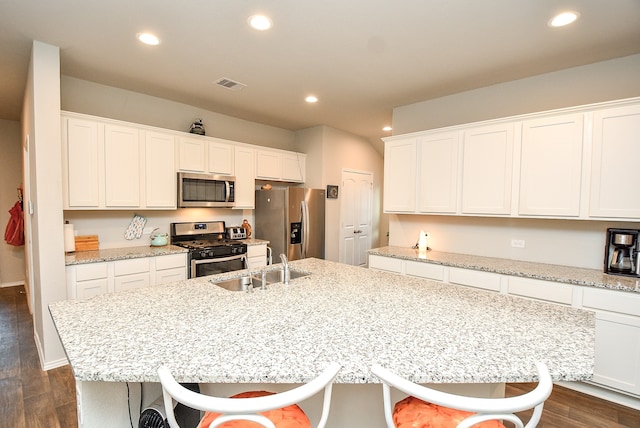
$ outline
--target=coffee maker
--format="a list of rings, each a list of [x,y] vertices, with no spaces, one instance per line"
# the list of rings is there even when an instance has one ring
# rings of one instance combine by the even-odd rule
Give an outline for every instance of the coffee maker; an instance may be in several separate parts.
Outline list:
[[[640,249],[640,230],[630,229],[624,229],[608,228],[605,251],[604,272],[610,274],[636,277],[640,277],[640,263],[638,263],[638,257]]]

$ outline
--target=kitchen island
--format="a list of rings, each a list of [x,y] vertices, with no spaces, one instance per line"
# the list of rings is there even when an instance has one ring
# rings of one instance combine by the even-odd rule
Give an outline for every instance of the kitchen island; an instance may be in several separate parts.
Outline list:
[[[433,384],[495,396],[503,393],[503,383],[535,381],[535,361],[546,362],[554,380],[589,380],[593,374],[595,318],[592,312],[511,297],[315,259],[291,262],[292,269],[312,273],[287,285],[277,283],[251,293],[229,291],[215,286],[205,277],[126,292],[103,295],[81,301],[63,301],[49,307],[72,368],[79,390],[78,406],[80,426],[103,426],[107,417],[111,427],[129,426],[128,407],[137,421],[141,388],[129,383],[142,383],[144,405],[154,400],[160,392],[156,370],[159,365],[166,364],[179,381],[216,385],[211,390],[219,395],[266,384],[271,391],[306,382],[317,375],[332,360],[343,365],[336,379],[329,427],[384,426],[381,388],[369,369],[376,362],[416,382]],[[219,279],[237,276],[238,272],[214,276]]]

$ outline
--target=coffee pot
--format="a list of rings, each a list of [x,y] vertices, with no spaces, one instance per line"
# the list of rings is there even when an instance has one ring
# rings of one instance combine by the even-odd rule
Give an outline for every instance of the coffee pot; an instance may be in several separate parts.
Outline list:
[[[605,273],[640,277],[640,264],[638,263],[639,243],[638,239],[640,234],[640,230],[624,229],[608,229],[607,234],[607,243],[605,255]]]

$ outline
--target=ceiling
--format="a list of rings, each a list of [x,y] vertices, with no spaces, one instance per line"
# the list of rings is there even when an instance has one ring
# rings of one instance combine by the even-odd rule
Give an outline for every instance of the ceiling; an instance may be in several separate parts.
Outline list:
[[[204,109],[286,129],[296,130],[323,124],[374,140],[389,134],[381,129],[392,122],[392,108],[399,106],[552,71],[640,53],[640,0],[398,0],[261,0],[103,0],[35,0],[0,2],[0,119],[19,120],[30,55],[32,39],[60,47],[61,74],[193,105]],[[546,24],[555,13],[568,9],[578,10],[581,19],[564,28],[550,28]],[[273,29],[261,33],[247,26],[247,18],[254,13],[268,14],[274,22]],[[134,38],[141,31],[151,31],[162,40],[159,46],[144,46]],[[233,91],[214,85],[222,76],[247,85],[242,90]],[[305,103],[304,98],[311,93],[320,99],[316,104]]]

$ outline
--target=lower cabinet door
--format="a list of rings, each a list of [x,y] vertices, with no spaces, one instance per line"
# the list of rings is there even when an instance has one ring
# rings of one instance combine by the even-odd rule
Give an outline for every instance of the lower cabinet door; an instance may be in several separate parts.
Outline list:
[[[101,279],[92,280],[84,281],[80,281],[76,283],[76,296],[75,298],[79,300],[107,293],[108,291],[108,280],[106,277]]]
[[[623,391],[635,394],[640,394],[640,319],[636,317],[604,312],[597,312],[596,320],[595,364],[593,382]]]
[[[175,268],[156,271],[155,281],[155,285],[178,281],[182,281],[187,279],[186,266],[182,267]]]
[[[150,276],[148,272],[144,273],[141,273],[129,275],[126,275],[115,277],[114,286],[116,292],[136,289],[137,288],[145,287],[149,286],[150,280]]]

